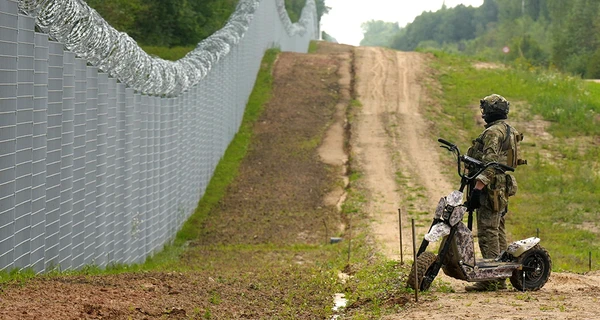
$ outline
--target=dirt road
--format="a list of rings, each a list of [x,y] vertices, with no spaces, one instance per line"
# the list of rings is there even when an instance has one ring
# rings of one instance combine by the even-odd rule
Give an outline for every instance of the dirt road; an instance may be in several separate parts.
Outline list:
[[[355,54],[356,90],[359,99],[363,105],[362,112],[354,133],[355,140],[353,148],[358,156],[372,194],[369,209],[375,217],[374,231],[379,236],[383,252],[390,257],[399,257],[398,208],[403,209],[403,226],[410,226],[410,218],[407,211],[414,212],[430,212],[441,196],[453,187],[442,175],[438,162],[437,147],[428,131],[429,125],[418,109],[425,92],[419,84],[419,79],[424,76],[424,55],[417,53],[404,53],[378,48],[358,47]],[[399,190],[397,180],[400,175],[413,191]],[[403,232],[403,243],[406,250],[411,246],[411,232]],[[418,196],[422,199],[419,201],[408,201]],[[430,216],[420,218],[419,225]],[[405,257],[411,252],[404,250]]]
[[[404,260],[412,258],[410,219],[415,217],[419,226],[417,234],[422,235],[429,223],[432,211],[440,197],[453,189],[455,185],[443,175],[438,161],[440,157],[435,137],[429,133],[433,125],[426,120],[422,112],[427,92],[421,84],[426,76],[426,55],[393,51],[380,48],[357,47],[355,51],[356,93],[363,106],[353,130],[353,148],[364,172],[371,195],[368,208],[374,221],[373,228],[383,253],[391,259],[399,259],[398,207],[413,215],[403,214],[403,226]],[[597,307],[600,296],[600,272],[584,275],[554,272],[546,286],[539,291],[523,293],[512,290],[484,293],[465,293],[464,283],[442,275],[438,278],[450,285],[454,292],[434,292],[409,308],[402,314],[390,316],[385,319],[600,319],[600,312]],[[408,190],[400,190],[397,183],[398,178],[408,185]]]

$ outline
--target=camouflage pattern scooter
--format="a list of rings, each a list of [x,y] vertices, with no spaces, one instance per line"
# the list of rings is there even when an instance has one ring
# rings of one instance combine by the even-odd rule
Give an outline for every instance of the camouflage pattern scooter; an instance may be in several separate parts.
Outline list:
[[[407,287],[415,289],[417,285],[421,291],[427,291],[441,268],[447,276],[471,282],[509,279],[514,288],[518,290],[537,290],[543,287],[551,275],[551,259],[547,251],[539,245],[540,238],[534,237],[514,242],[495,259],[476,259],[472,231],[473,210],[467,210],[467,201],[463,203],[463,190],[474,182],[475,177],[489,167],[504,171],[514,171],[514,168],[495,162],[484,164],[480,161],[465,155],[461,155],[457,146],[443,139],[438,139],[442,147],[447,149],[455,155],[457,159],[458,173],[461,178],[461,188],[441,198],[437,206],[432,224],[424,238],[417,254],[417,260],[407,280]],[[435,242],[442,239],[437,256],[431,252],[425,251],[430,242]],[[469,213],[467,226],[462,222],[464,214]],[[466,167],[472,168],[467,173]]]

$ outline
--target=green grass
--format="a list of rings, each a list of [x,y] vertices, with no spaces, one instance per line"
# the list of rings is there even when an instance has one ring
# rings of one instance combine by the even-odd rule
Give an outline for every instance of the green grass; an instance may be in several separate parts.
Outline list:
[[[377,252],[372,239],[369,219],[363,209],[367,202],[367,198],[362,188],[363,176],[359,171],[353,171],[350,187],[348,191],[348,195],[343,207],[343,211],[351,227],[351,232],[347,231],[345,237],[352,239],[349,247],[347,239],[340,245],[344,250],[338,259],[337,265],[347,264],[343,271],[352,276],[342,287],[348,301],[349,308],[344,313],[345,317],[353,319],[378,319],[385,315],[396,313],[408,307],[407,303],[411,303],[414,290],[406,288],[406,283],[412,262],[402,264],[398,261],[389,259]],[[432,291],[421,293],[422,300],[432,300],[431,292],[451,292],[452,288],[442,281],[435,281],[432,285]]]
[[[308,53],[316,53],[318,49],[318,42],[313,40],[314,41],[310,41],[308,51]]]
[[[163,59],[172,61],[176,61],[184,57],[184,56],[195,48],[194,46],[188,47],[174,47],[170,48],[166,47],[148,46],[142,46],[142,49],[147,53],[152,56],[159,57]]]
[[[558,137],[568,137],[584,135],[600,135],[600,85],[551,71],[539,69],[525,70],[499,68],[495,69],[476,69],[467,58],[451,55],[447,53],[435,52],[436,58],[435,68],[441,72],[440,77],[443,87],[443,108],[444,112],[461,120],[468,107],[478,103],[479,99],[492,93],[499,93],[514,102],[526,102],[532,113],[540,115],[551,122],[550,133]],[[473,121],[458,122],[467,130],[473,128]]]
[[[8,282],[20,283],[22,284],[35,277],[36,275],[34,271],[30,269],[25,269],[21,270],[17,269],[14,269],[10,271],[4,271],[0,272],[0,284]]]
[[[511,101],[511,112],[509,118],[525,124],[537,116],[549,123],[547,131],[553,138],[529,143],[539,132],[528,132],[521,147],[522,154],[529,164],[518,169],[515,175],[519,184],[518,194],[511,198],[507,229],[514,240],[537,235],[538,228],[543,246],[550,252],[555,270],[567,270],[579,272],[588,270],[588,256],[591,251],[593,260],[598,260],[600,245],[600,224],[598,224],[600,199],[595,191],[600,189],[600,177],[598,173],[600,153],[597,143],[600,132],[600,85],[546,70],[490,69],[477,69],[473,67],[473,60],[436,51],[432,65],[438,74],[442,86],[437,99],[439,105],[428,105],[429,117],[436,122],[439,136],[457,143],[465,152],[471,141],[482,129],[474,121],[479,99],[492,93],[499,93]]]

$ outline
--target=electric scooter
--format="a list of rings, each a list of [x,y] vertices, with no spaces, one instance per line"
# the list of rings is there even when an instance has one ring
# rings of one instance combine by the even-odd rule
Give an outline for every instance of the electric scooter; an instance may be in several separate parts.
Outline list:
[[[476,177],[490,166],[502,172],[515,171],[512,167],[495,162],[485,163],[466,155],[461,155],[458,146],[443,139],[438,139],[442,147],[453,153],[457,160],[458,173],[461,178],[461,184],[459,189],[440,199],[429,232],[425,235],[417,254],[417,258],[407,281],[407,286],[414,289],[418,286],[421,291],[428,290],[441,269],[450,277],[471,282],[509,279],[514,288],[520,291],[531,291],[538,290],[544,286],[551,274],[551,259],[546,249],[539,245],[540,238],[534,237],[514,242],[496,258],[490,259],[476,259],[472,231],[473,209],[467,209],[469,201],[462,202],[464,189],[473,185]],[[426,250],[429,243],[438,241],[442,238],[437,255]],[[468,225],[466,226],[462,221],[466,212],[468,212]]]

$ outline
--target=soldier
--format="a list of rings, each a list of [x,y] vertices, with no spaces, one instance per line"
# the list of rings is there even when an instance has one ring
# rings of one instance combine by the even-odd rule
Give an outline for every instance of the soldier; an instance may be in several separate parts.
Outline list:
[[[505,232],[505,216],[508,204],[508,197],[516,192],[516,181],[514,177],[489,166],[485,171],[476,177],[476,182],[472,190],[469,205],[469,209],[477,209],[477,232],[479,245],[483,258],[496,258],[502,251],[506,250],[507,244]],[[522,135],[506,123],[510,103],[503,97],[497,94],[492,94],[480,100],[480,106],[482,117],[486,121],[485,129],[477,139],[473,140],[473,144],[466,154],[485,163],[492,162],[497,162],[514,167],[517,165],[517,145],[522,139]],[[507,288],[505,279],[498,281],[490,281],[478,282],[473,285],[465,287],[466,291],[487,291]]]

